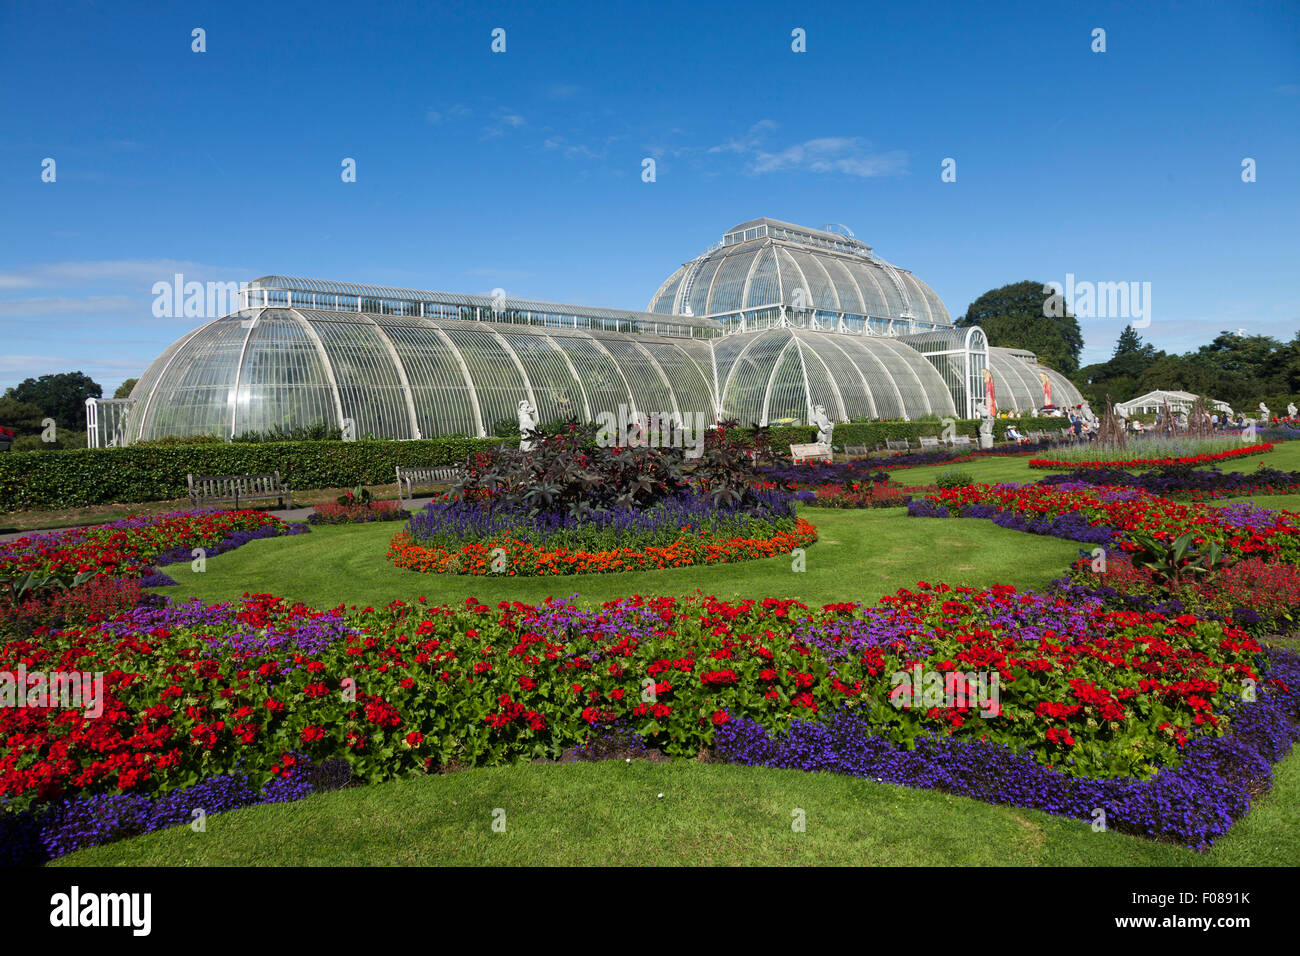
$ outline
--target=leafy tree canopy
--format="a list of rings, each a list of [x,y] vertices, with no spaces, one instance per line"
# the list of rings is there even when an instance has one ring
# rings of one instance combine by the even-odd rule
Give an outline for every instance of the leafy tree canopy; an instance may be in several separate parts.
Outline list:
[[[1059,316],[1049,315],[1044,303],[1052,296],[1045,283],[1026,280],[986,292],[973,302],[955,324],[961,327],[982,326],[992,346],[1026,349],[1035,352],[1042,363],[1068,374],[1078,371],[1083,339],[1077,319],[1064,308],[1053,310],[1061,312]]]
[[[1166,354],[1141,341],[1140,335],[1130,327],[1122,330],[1110,360],[1081,368],[1073,378],[1085,396],[1098,407],[1108,394],[1112,401],[1125,401],[1154,390],[1183,390],[1226,402],[1236,409],[1252,410],[1262,399],[1273,409],[1280,409],[1300,395],[1300,333],[1287,344],[1265,335],[1242,336],[1224,331],[1207,345],[1181,355]]]
[[[45,415],[40,408],[32,404],[20,401],[8,394],[0,398],[0,425],[10,428],[20,436],[40,432],[42,428],[41,422]]]
[[[27,378],[5,394],[15,399],[36,406],[49,417],[53,417],[61,428],[84,429],[85,421],[85,400],[91,397],[102,398],[102,388],[84,373],[78,371],[56,374],[49,374],[34,378]]]
[[[113,398],[118,399],[128,398],[138,381],[138,378],[129,378],[120,384],[114,393]]]

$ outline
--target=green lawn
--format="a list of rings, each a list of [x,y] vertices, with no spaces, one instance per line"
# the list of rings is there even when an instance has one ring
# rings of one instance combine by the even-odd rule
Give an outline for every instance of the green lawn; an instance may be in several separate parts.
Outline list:
[[[423,865],[1091,865],[1095,866],[1300,865],[1300,755],[1279,764],[1277,785],[1211,852],[1202,855],[1173,845],[1092,829],[1087,822],[843,776],[681,761],[552,765],[523,764],[396,781],[212,816],[201,834],[184,826],[71,854],[53,866]],[[504,810],[505,832],[493,832],[492,823],[496,809]],[[805,811],[805,833],[792,830],[796,808]]]
[[[424,594],[433,603],[459,603],[471,595],[487,603],[510,600],[533,604],[549,596],[566,597],[578,591],[584,601],[603,601],[636,593],[687,595],[698,589],[721,598],[795,598],[811,606],[840,601],[871,601],[921,580],[976,586],[1008,581],[1027,588],[1042,588],[1076,556],[1080,545],[1058,539],[1020,534],[983,521],[956,522],[906,518],[904,509],[857,511],[804,508],[801,513],[819,528],[820,540],[806,549],[806,572],[793,572],[791,557],[662,571],[524,578],[424,574],[395,568],[386,557],[388,540],[404,526],[400,522],[315,527],[307,535],[255,541],[232,552],[207,559],[205,572],[195,573],[186,562],[165,569],[180,585],[159,590],[176,599],[198,597],[209,603],[237,598],[245,591],[266,591],[317,606],[380,605],[398,598],[410,600]]]

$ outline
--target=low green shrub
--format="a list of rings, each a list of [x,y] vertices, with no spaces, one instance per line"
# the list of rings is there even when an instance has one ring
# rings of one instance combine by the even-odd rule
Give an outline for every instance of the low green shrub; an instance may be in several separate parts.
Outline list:
[[[940,489],[947,489],[968,487],[974,484],[974,479],[969,473],[959,469],[951,469],[939,473],[935,478],[934,483]]]

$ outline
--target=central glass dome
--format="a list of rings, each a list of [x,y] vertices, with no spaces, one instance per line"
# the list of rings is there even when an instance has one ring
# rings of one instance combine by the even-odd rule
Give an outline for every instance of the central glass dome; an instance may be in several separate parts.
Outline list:
[[[889,264],[874,254],[871,247],[844,231],[811,228],[763,217],[733,226],[714,247],[677,269],[652,297],[646,311],[652,313],[726,318],[783,307],[811,312],[836,323],[844,317],[855,332],[865,325],[879,332],[895,331],[901,323],[911,332],[952,325],[948,312],[935,291],[908,271]]]

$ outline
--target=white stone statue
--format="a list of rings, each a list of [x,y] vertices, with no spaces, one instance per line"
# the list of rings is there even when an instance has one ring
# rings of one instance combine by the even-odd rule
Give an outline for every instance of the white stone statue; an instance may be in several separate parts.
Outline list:
[[[814,407],[811,423],[817,427],[817,443],[829,450],[831,448],[834,423],[828,418],[824,405],[818,405]]]
[[[538,422],[537,412],[527,400],[521,400],[518,406],[518,421],[521,438],[519,447],[521,451],[528,452],[533,450],[536,443],[527,437],[530,432],[536,429]]]
[[[1260,422],[1263,424],[1267,424],[1271,422],[1271,413],[1265,403],[1261,401],[1258,406],[1258,410],[1260,415]]]
[[[980,447],[986,449],[992,448],[994,443],[994,420],[985,401],[980,401],[977,405],[977,414],[980,419],[979,432]]]
[[[1289,403],[1287,406],[1287,413],[1288,417],[1294,419],[1297,415],[1297,406],[1293,403]]]

